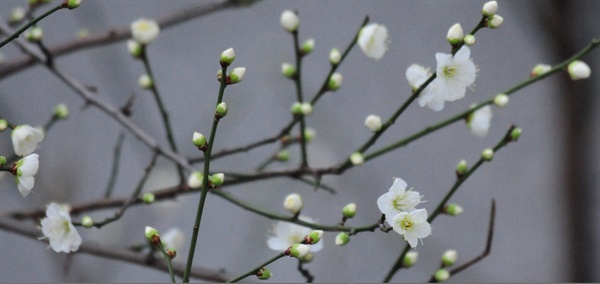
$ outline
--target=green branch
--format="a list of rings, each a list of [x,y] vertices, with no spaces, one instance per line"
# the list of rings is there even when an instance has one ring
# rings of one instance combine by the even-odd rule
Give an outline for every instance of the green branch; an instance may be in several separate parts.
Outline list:
[[[25,31],[30,27],[34,25],[38,22],[44,18],[57,11],[65,7],[63,5],[61,1],[61,4],[55,7],[38,17],[28,23],[1,42],[0,43],[0,48],[7,44],[13,40],[19,37],[19,35]]]

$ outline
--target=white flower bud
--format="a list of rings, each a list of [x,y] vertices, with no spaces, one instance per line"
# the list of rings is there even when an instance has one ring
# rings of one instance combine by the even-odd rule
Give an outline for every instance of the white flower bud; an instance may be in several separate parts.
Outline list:
[[[379,116],[375,115],[368,115],[364,123],[367,128],[372,132],[376,132],[380,130],[382,126],[381,118]]]
[[[294,244],[286,250],[285,254],[296,258],[302,258],[307,255],[310,251],[310,247],[308,245],[300,244]]]
[[[584,62],[579,60],[575,60],[568,65],[568,72],[572,80],[577,80],[584,79],[588,78],[591,74],[591,70],[589,66]]]
[[[86,228],[90,228],[93,227],[94,223],[92,218],[90,216],[86,215],[84,217],[83,215],[81,222],[82,226]]]
[[[330,63],[334,65],[338,65],[341,60],[341,55],[340,51],[336,48],[332,48],[334,49],[331,49],[329,56]]]
[[[188,187],[195,189],[195,188],[199,188],[202,186],[203,180],[203,173],[199,172],[192,172],[188,178],[188,179],[187,183]]]
[[[499,28],[502,24],[504,20],[502,19],[504,18],[499,15],[492,15],[494,16],[490,16],[487,21],[487,25],[490,29],[494,29]]]
[[[509,102],[509,98],[508,95],[501,93],[499,94],[497,94],[494,99],[494,103],[497,107],[502,108],[506,107],[507,106]]]
[[[61,103],[57,105],[54,110],[54,115],[55,117],[60,119],[64,119],[68,118],[69,112],[67,107],[66,104],[62,103]]]
[[[364,162],[364,158],[362,154],[358,152],[354,152],[356,153],[351,154],[350,159],[351,163],[355,166],[358,166],[363,164]]]
[[[308,54],[313,51],[315,44],[315,40],[312,38],[310,38],[303,43],[300,49],[303,55],[304,53],[304,55]]]
[[[11,12],[9,18],[9,23],[16,23],[21,22],[24,18],[26,13],[25,9],[19,6],[20,7],[15,7]]]
[[[443,208],[443,212],[448,215],[451,216],[457,216],[461,214],[464,211],[462,207],[457,204],[453,203],[448,205],[447,205]]]
[[[328,88],[333,91],[334,91],[340,88],[343,79],[341,74],[337,72],[333,74],[332,74],[328,82]]]
[[[498,5],[497,1],[489,1],[484,4],[482,10],[482,14],[487,17],[489,17],[495,14],[496,13],[498,9]]]
[[[354,217],[356,214],[356,204],[354,203],[350,203],[343,207],[342,212],[344,217],[348,219]]]
[[[131,39],[127,41],[127,47],[129,52],[134,58],[138,58],[141,56],[142,52],[142,45],[136,41]]]
[[[67,1],[63,2],[63,6],[65,6],[65,3],[68,9],[74,9],[78,7],[81,3],[82,0],[65,0]]]
[[[8,127],[8,121],[7,121],[4,119],[0,119],[0,132],[1,132],[5,131]]]
[[[281,26],[288,32],[292,32],[296,31],[299,25],[299,20],[297,16],[293,11],[289,10],[286,10],[282,12],[280,19]]]
[[[158,25],[155,21],[150,19],[141,18],[132,22],[130,26],[131,31],[133,39],[139,43],[143,45],[148,44],[156,39],[160,32],[160,29]]]
[[[284,208],[293,214],[296,214],[301,211],[303,207],[303,203],[302,199],[300,195],[295,193],[291,193],[293,194],[289,194],[284,200],[283,204]]]
[[[456,262],[457,256],[457,251],[455,250],[448,250],[444,252],[442,256],[442,265],[443,267],[447,267],[451,266]]]
[[[552,68],[552,66],[547,64],[537,64],[532,70],[530,77],[534,77],[539,76],[551,70]]]
[[[218,104],[216,108],[216,115],[222,118],[223,117],[225,117],[228,111],[228,108],[225,102],[222,102]]]
[[[344,232],[342,232],[338,234],[335,239],[335,245],[339,246],[343,246],[347,244],[350,240],[350,238],[348,234]]]
[[[287,78],[293,78],[296,73],[296,69],[295,66],[289,63],[284,62],[281,66],[281,71],[283,75]]]
[[[407,252],[404,258],[403,259],[402,267],[407,268],[409,268],[413,266],[416,262],[418,258],[418,252],[414,250],[410,250],[412,251]]]
[[[154,202],[155,200],[155,195],[152,193],[147,193],[142,196],[143,203],[150,204]]]
[[[234,84],[241,82],[245,73],[246,69],[245,67],[239,67],[233,69],[229,76],[231,80],[231,83]]]
[[[210,176],[210,183],[211,183],[213,187],[217,187],[222,185],[224,183],[224,179],[225,177],[223,173],[217,173]]]
[[[314,139],[316,135],[316,131],[315,130],[311,128],[307,128],[304,133],[305,141],[305,142],[309,143]]]
[[[26,39],[33,42],[38,42],[42,40],[43,36],[43,32],[42,28],[38,26],[34,26],[27,30],[27,31],[25,34]]]
[[[153,237],[158,236],[159,236],[159,232],[155,228],[148,226],[146,226],[145,229],[145,235],[148,240],[152,240]]]
[[[487,148],[483,150],[481,156],[485,161],[490,161],[492,160],[494,155],[494,151],[490,148]]]
[[[460,23],[456,23],[448,30],[447,37],[448,42],[452,45],[456,45],[462,42],[464,37],[464,33],[462,27]]]
[[[205,146],[206,146],[207,142],[206,137],[200,133],[196,132],[194,132],[193,135],[193,143],[195,147],[201,148]]]
[[[229,48],[222,52],[220,59],[221,62],[226,64],[228,65],[232,63],[234,61],[235,57],[235,53],[233,48]]]
[[[151,77],[147,74],[143,74],[139,76],[138,82],[139,86],[144,89],[151,89],[153,86],[153,81]]]
[[[476,43],[476,39],[474,35],[469,34],[465,36],[463,40],[466,45],[471,46],[475,44]]]
[[[435,277],[436,282],[444,282],[449,279],[450,275],[450,273],[445,269],[438,269],[434,275],[434,279]]]
[[[301,104],[301,111],[303,115],[307,116],[311,114],[313,110],[313,109],[312,105],[308,102],[305,102]]]

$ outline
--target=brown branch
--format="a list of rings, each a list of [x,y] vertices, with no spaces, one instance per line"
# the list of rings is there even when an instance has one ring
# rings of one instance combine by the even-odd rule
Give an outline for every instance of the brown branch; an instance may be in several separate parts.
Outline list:
[[[75,254],[79,253],[83,253],[106,258],[118,260],[162,271],[167,272],[167,266],[161,261],[150,261],[146,254],[142,254],[129,251],[125,248],[116,248],[113,246],[106,248],[96,243],[88,241],[84,241]],[[40,235],[41,237],[41,232],[29,226],[25,226],[21,223],[6,219],[0,219],[0,229],[11,232],[37,240]],[[230,277],[219,271],[199,267],[192,269],[190,276],[207,281],[218,282],[226,282]],[[173,264],[173,269],[177,275],[182,275],[184,271],[184,265]]]
[[[159,18],[157,22],[162,29],[166,29],[189,20],[222,10],[235,7],[246,7],[260,0],[248,0],[244,1],[238,0],[225,0],[217,2],[202,2]],[[129,25],[116,28],[110,28],[103,32],[81,39],[76,39],[72,41],[55,45],[48,48],[48,51],[56,58],[82,49],[110,44],[131,38],[131,33]],[[38,63],[35,57],[30,55],[24,55],[20,57],[4,63],[0,68],[0,79],[21,71]]]

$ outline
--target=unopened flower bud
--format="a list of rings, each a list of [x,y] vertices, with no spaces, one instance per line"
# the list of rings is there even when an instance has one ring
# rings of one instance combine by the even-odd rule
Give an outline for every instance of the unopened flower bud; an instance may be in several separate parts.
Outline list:
[[[225,177],[223,173],[219,173],[215,174],[214,173],[211,177],[210,175],[210,183],[211,183],[213,187],[217,187],[222,185],[224,182]]]
[[[7,120],[3,119],[0,119],[0,132],[1,132],[5,131],[8,127],[8,123]]]
[[[69,9],[74,9],[78,7],[81,3],[82,0],[63,0],[63,7],[65,7]]]
[[[80,28],[77,32],[76,34],[76,38],[80,39],[84,39],[89,37],[90,33],[88,29],[84,28]]]
[[[305,102],[301,104],[301,111],[303,115],[307,116],[311,114],[313,110],[313,109],[312,105],[308,102]]]
[[[368,115],[364,123],[367,128],[372,132],[376,132],[380,130],[382,128],[382,124],[381,119],[379,116],[375,115]]]
[[[230,74],[229,77],[231,80],[231,84],[235,84],[241,82],[245,73],[246,69],[245,67],[237,67],[239,68],[234,68]]]
[[[156,39],[160,32],[160,28],[157,22],[151,19],[140,18],[132,22],[130,26],[131,33],[134,40],[143,45],[148,44]]]
[[[451,266],[456,262],[457,256],[457,251],[455,250],[448,250],[444,252],[441,259],[442,263],[442,267],[447,267]]]
[[[221,82],[223,73],[221,69],[220,68],[217,72],[217,81]]]
[[[156,244],[160,243],[160,238],[158,230],[157,230],[154,228],[147,226],[145,228],[145,238],[154,244]]]
[[[343,246],[347,244],[350,240],[350,238],[348,234],[344,232],[340,232],[336,237],[335,240],[335,245],[339,246]]]
[[[192,172],[188,178],[187,185],[191,188],[199,188],[202,186],[203,180],[203,173],[199,172]]]
[[[436,282],[444,282],[449,279],[450,275],[450,273],[445,269],[438,269],[434,275],[434,279],[435,277]]]
[[[171,248],[167,249],[165,249],[165,251],[167,255],[171,260],[175,258],[177,253],[175,249]]]
[[[139,77],[138,82],[139,86],[144,89],[151,89],[153,86],[153,81],[151,77],[147,74],[143,74]]]
[[[152,193],[147,193],[142,196],[143,203],[150,204],[154,202],[155,200],[155,195]]]
[[[298,115],[302,114],[302,104],[299,102],[294,102],[290,108],[291,113],[294,115]]]
[[[282,162],[285,162],[289,160],[289,153],[286,149],[280,151],[275,155],[275,159]]]
[[[193,135],[193,145],[197,147],[197,148],[201,150],[206,148],[207,144],[207,141],[205,136],[197,132],[194,132]]]
[[[340,73],[336,72],[337,73],[332,74],[328,81],[328,86],[329,90],[334,91],[340,88],[340,87],[342,83],[342,76]]]
[[[0,156],[0,167],[4,165],[4,163],[5,165],[7,161],[5,156]]]
[[[256,274],[257,278],[261,280],[266,280],[270,278],[272,274],[270,270],[266,268],[261,268]]]
[[[57,118],[61,119],[65,119],[68,118],[69,112],[67,106],[63,103],[61,103],[57,105],[54,110],[54,114],[53,115]]]
[[[474,35],[470,34],[469,34],[465,36],[463,40],[466,45],[471,46],[475,44],[476,43],[476,39]]]
[[[305,141],[306,143],[310,143],[315,137],[316,136],[316,132],[315,130],[311,128],[307,128],[306,130],[305,128],[304,135]]]
[[[81,222],[82,226],[86,228],[89,228],[93,227],[94,223],[91,217],[87,215],[85,215],[84,217],[83,215]]]
[[[313,230],[304,238],[303,243],[312,245],[316,244],[320,241],[322,236],[324,232],[321,230]]]
[[[303,263],[308,263],[312,262],[312,261],[314,257],[314,256],[312,252],[307,253],[304,257],[298,259]]]
[[[15,7],[11,12],[9,18],[9,23],[13,24],[16,23],[20,22],[24,19],[26,12],[24,8],[20,7]]]
[[[233,48],[229,48],[222,52],[221,56],[220,57],[220,62],[226,66],[230,65],[234,60],[235,58],[235,52]]]
[[[569,64],[567,69],[570,76],[572,80],[577,80],[584,79],[588,78],[591,74],[591,70],[589,66],[584,62],[579,60],[575,60]]]
[[[414,250],[410,250],[412,251],[407,252],[404,258],[403,257],[402,267],[407,268],[409,268],[413,266],[416,262],[418,258],[418,252]]]
[[[315,40],[311,38],[310,38],[303,43],[300,49],[300,52],[304,55],[306,55],[313,51],[315,44]]]
[[[498,5],[497,1],[489,1],[484,4],[482,10],[482,14],[487,17],[493,16],[497,11],[498,9]]]
[[[462,43],[464,37],[464,33],[462,27],[459,23],[455,23],[448,31],[447,36],[447,41],[452,45],[456,45]]]
[[[38,26],[33,26],[35,27],[31,27],[25,34],[26,39],[33,42],[38,42],[42,40],[43,36],[43,32],[42,28]]]
[[[216,108],[216,115],[221,118],[226,116],[228,110],[227,106],[225,102],[222,102],[218,104]]]
[[[494,103],[497,107],[502,108],[506,107],[508,105],[509,101],[509,96],[503,93],[499,93],[501,94],[497,94],[494,99]]]
[[[135,58],[140,58],[142,54],[142,45],[136,41],[132,39],[129,39],[127,42],[127,48],[129,53]]]
[[[341,60],[341,55],[340,51],[336,48],[332,48],[329,54],[329,59],[331,64],[334,65],[338,65]]]
[[[522,129],[517,127],[513,129],[510,135],[511,137],[511,141],[513,142],[518,140],[521,135],[522,131]]]
[[[490,148],[487,148],[483,150],[481,156],[484,160],[489,162],[490,161],[492,160],[494,155],[494,151]]]
[[[443,212],[448,215],[452,216],[456,216],[460,215],[463,211],[463,208],[457,204],[453,203],[448,205],[447,205],[443,208]]]
[[[293,194],[289,194],[284,200],[283,204],[284,208],[293,214],[297,214],[301,211],[303,207],[303,203],[302,199],[300,195],[295,193],[291,193]]]
[[[458,175],[459,177],[466,173],[468,169],[468,166],[466,160],[462,159],[457,165],[456,170],[457,177]]]
[[[292,64],[283,62],[281,66],[281,71],[283,75],[287,78],[292,78],[295,76],[296,72],[296,68]]]
[[[354,203],[350,203],[343,207],[342,211],[344,218],[348,218],[347,219],[354,217],[356,214],[356,204]]]
[[[356,166],[360,165],[364,163],[364,158],[362,154],[358,152],[354,152],[356,153],[351,154],[350,159],[351,163],[355,166]]]
[[[280,20],[281,25],[285,30],[289,32],[293,32],[296,31],[299,25],[299,20],[297,16],[293,11],[289,10],[285,10],[281,15]]]
[[[502,24],[504,20],[500,15],[492,15],[494,16],[490,16],[487,20],[487,24],[488,28],[493,29],[499,28]]]
[[[297,258],[302,258],[307,255],[310,251],[310,247],[308,245],[300,244],[295,244],[291,246],[285,251],[286,255]]]
[[[552,68],[552,66],[547,64],[537,64],[533,69],[531,73],[530,72],[530,77],[534,77],[539,76],[551,70]]]

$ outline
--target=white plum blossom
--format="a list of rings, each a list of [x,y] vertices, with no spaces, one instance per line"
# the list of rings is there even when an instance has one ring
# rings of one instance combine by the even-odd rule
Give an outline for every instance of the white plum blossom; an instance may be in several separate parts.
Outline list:
[[[44,138],[44,134],[42,130],[32,127],[28,125],[19,125],[12,131],[11,136],[14,150],[16,155],[20,156],[24,156],[28,155],[32,153],[37,149],[38,145]]]
[[[493,117],[491,106],[487,105],[483,107],[472,113],[469,117],[467,124],[470,129],[472,133],[479,137],[485,137],[487,134],[491,123],[492,115]]]
[[[16,162],[16,171],[15,175],[18,189],[24,198],[25,197],[30,194],[34,186],[34,176],[37,172],[39,168],[39,154],[32,154],[23,158]]]
[[[437,81],[434,80],[420,93],[418,102],[421,107],[427,105],[431,109],[435,111],[441,111],[444,107],[444,101],[443,96],[438,95],[436,92],[437,88],[436,85]],[[429,69],[423,67],[417,64],[413,64],[406,70],[406,77],[413,91],[416,90],[432,75],[429,71]]]
[[[400,234],[404,236],[405,241],[407,241],[412,248],[416,247],[419,239],[425,238],[431,234],[431,225],[427,221],[428,215],[426,209],[418,209],[411,212],[401,212],[394,216],[391,221],[393,230]]]
[[[470,58],[470,49],[466,46],[462,46],[453,57],[452,54],[436,53],[437,66],[436,71],[437,76],[435,80],[437,82],[435,92],[437,96],[446,101],[454,101],[462,98],[465,96],[466,88],[470,86],[475,82],[477,70],[475,65]]]
[[[393,184],[390,188],[389,191],[378,198],[377,203],[379,210],[386,215],[386,219],[389,223],[394,216],[402,212],[412,211],[421,201],[422,196],[417,192],[410,189],[406,191],[407,183],[400,178],[395,178]]]
[[[145,45],[155,40],[160,33],[160,29],[158,25],[155,21],[150,19],[141,18],[131,23],[130,27],[133,39],[139,43]]]
[[[357,42],[361,49],[367,56],[378,60],[382,58],[388,48],[388,35],[387,28],[383,25],[373,23],[367,25],[361,29]]]
[[[46,212],[46,217],[41,220],[41,228],[45,238],[49,239],[50,247],[56,252],[64,252],[66,253],[73,252],[78,250],[82,240],[76,229],[72,223],[69,213],[56,203],[52,203],[48,205]]]
[[[267,239],[267,243],[268,247],[272,250],[281,252],[284,251],[291,246],[302,242],[305,236],[309,234],[313,230],[310,228],[287,222],[280,221],[276,223],[273,229],[273,236],[271,236]],[[311,252],[316,252],[322,249],[323,243],[322,241],[310,246]],[[299,216],[299,220],[311,223],[313,223],[312,219],[306,216]]]
[[[591,74],[591,70],[589,66],[584,62],[579,60],[575,60],[568,65],[567,69],[570,76],[572,80],[577,80],[584,79],[588,78]]]

